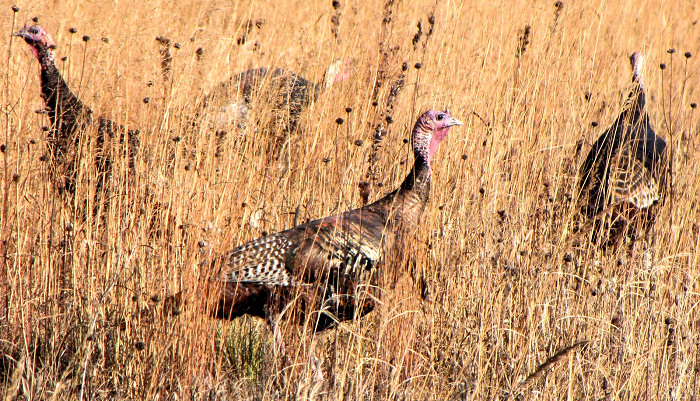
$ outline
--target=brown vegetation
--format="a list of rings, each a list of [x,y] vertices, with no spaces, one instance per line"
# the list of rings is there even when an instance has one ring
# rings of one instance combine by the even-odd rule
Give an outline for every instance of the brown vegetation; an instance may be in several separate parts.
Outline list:
[[[16,14],[7,4],[1,12],[0,129],[0,395],[8,399],[267,399],[316,397],[326,399],[689,399],[698,393],[700,365],[699,197],[698,111],[690,104],[698,101],[698,7],[692,2],[644,0],[630,4],[543,1],[493,5],[489,2],[309,2],[185,1],[175,2],[20,2]],[[300,336],[293,355],[295,372],[281,371],[265,323],[245,317],[229,323],[210,319],[204,309],[208,273],[199,262],[255,237],[376,200],[400,183],[410,167],[411,148],[404,143],[419,112],[445,106],[465,124],[442,144],[435,161],[431,199],[410,247],[410,260],[396,268],[402,275],[384,289],[381,305],[371,314],[323,334]],[[648,54],[646,77],[651,124],[670,146],[674,169],[670,194],[648,239],[608,252],[598,252],[575,232],[577,167],[593,141],[616,117],[629,88],[629,55],[636,49]],[[98,114],[141,131],[141,144],[132,177],[126,153],[114,149],[108,204],[100,217],[86,217],[83,204],[93,203],[97,176],[94,148],[79,148],[75,198],[67,203],[51,182],[43,128],[37,63],[24,42],[9,35],[36,15],[58,44],[56,64],[75,93]],[[353,58],[354,76],[330,89],[306,110],[278,156],[271,157],[269,135],[221,136],[192,121],[205,94],[236,72],[260,66],[282,68],[321,83],[326,66],[339,58]],[[164,298],[183,289],[186,306],[178,316],[162,315]],[[315,383],[311,347],[322,360],[326,381]],[[96,127],[82,134],[95,137]]]

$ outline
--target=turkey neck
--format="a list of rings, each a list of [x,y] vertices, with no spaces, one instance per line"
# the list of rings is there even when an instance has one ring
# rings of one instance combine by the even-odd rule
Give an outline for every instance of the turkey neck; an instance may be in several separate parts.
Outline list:
[[[382,204],[389,210],[393,210],[395,214],[390,213],[387,219],[392,219],[393,223],[415,225],[419,223],[426,206],[429,197],[431,184],[431,170],[428,162],[417,151],[413,167],[402,183],[399,188],[368,207],[375,207]]]
[[[52,60],[40,59],[41,65],[41,79],[42,97],[47,107],[49,116],[54,127],[59,128],[62,136],[67,136],[72,134],[77,127],[79,118],[86,117],[89,111],[70,89]]]
[[[634,85],[627,99],[625,111],[626,117],[630,123],[635,124],[642,123],[645,121],[641,121],[646,115],[646,102],[645,89],[640,77],[635,76],[633,79]]]
[[[609,140],[611,149],[617,149],[626,142],[631,141],[649,141],[650,139],[647,134],[650,129],[649,122],[649,118],[646,112],[646,102],[645,89],[641,77],[635,75],[633,78],[633,86],[623,106],[623,110],[613,124],[604,134],[604,136],[610,136]]]

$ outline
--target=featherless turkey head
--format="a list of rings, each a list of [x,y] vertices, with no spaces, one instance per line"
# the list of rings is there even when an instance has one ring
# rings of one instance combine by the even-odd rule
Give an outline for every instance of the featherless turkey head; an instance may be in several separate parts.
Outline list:
[[[643,88],[643,79],[642,70],[644,66],[645,62],[645,56],[638,52],[634,52],[630,57],[630,61],[633,71],[633,82],[638,82]]]
[[[422,114],[415,124],[412,134],[412,138],[413,146],[416,157],[420,157],[429,165],[439,146],[440,142],[446,138],[450,127],[457,125],[463,125],[463,123],[451,116],[447,108],[444,112],[436,110],[428,111]]]
[[[42,27],[37,25],[33,26],[25,24],[24,28],[21,30],[12,34],[12,36],[17,36],[23,38],[31,47],[32,51],[43,67],[50,65],[55,59],[54,49],[56,48],[56,44],[50,34]]]

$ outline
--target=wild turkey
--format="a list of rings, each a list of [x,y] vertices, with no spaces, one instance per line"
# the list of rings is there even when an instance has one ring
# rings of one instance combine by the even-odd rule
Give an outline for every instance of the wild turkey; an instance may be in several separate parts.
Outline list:
[[[79,135],[89,125],[93,123],[92,112],[70,89],[54,63],[56,45],[50,34],[42,27],[37,25],[33,26],[25,25],[23,29],[12,34],[24,39],[31,49],[40,64],[41,95],[44,101],[51,125],[47,138],[48,146],[54,165],[63,167],[64,189],[73,194],[75,190],[76,166],[77,161],[74,155]],[[101,175],[98,185],[100,188],[111,171],[111,159],[104,153],[105,143],[119,133],[119,140],[122,144],[126,139],[129,144],[129,163],[132,170],[135,156],[139,146],[138,131],[132,130],[127,131],[124,127],[100,116],[98,120],[98,130],[97,147],[100,153],[96,162],[97,168]]]
[[[374,309],[374,300],[361,294],[358,287],[372,283],[373,272],[378,272],[388,253],[401,252],[405,232],[419,223],[429,197],[432,172],[430,164],[438,148],[439,143],[446,138],[450,127],[463,124],[446,112],[431,110],[420,116],[411,132],[415,161],[412,169],[399,188],[373,203],[358,209],[313,221],[248,242],[217,258],[209,264],[215,271],[213,286],[217,290],[215,316],[224,319],[232,319],[246,314],[263,318],[271,325],[277,339],[276,317],[293,304],[299,317],[311,316],[314,330],[321,331],[332,327],[338,322],[362,316]],[[177,306],[181,300],[179,293],[172,301]]]
[[[260,120],[257,125],[267,128],[265,123],[270,122],[276,134],[285,134],[295,130],[303,110],[319,98],[322,92],[334,84],[348,78],[352,71],[349,60],[337,60],[327,69],[322,83],[314,83],[298,75],[279,68],[270,69],[265,67],[252,69],[236,74],[226,81],[219,83],[212,92],[204,101],[205,107],[213,111],[215,127],[220,128],[229,126],[239,130],[246,129],[252,104],[271,105],[272,114],[263,119],[260,113],[252,113]]]
[[[614,219],[609,237],[620,239],[632,217],[640,216],[643,229],[649,229],[653,223],[656,204],[663,200],[670,171],[670,163],[667,158],[665,141],[652,130],[646,108],[646,92],[643,76],[644,56],[636,52],[630,58],[633,71],[632,81],[633,86],[621,113],[610,127],[596,140],[581,167],[579,187],[582,197],[584,215],[593,218],[610,211]]]

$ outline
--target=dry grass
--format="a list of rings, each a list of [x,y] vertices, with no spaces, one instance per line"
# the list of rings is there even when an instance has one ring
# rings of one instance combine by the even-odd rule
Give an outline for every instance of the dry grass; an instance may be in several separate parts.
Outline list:
[[[336,11],[329,2],[238,2],[212,0],[169,2],[115,2],[105,6],[75,2],[20,2],[17,15],[3,5],[0,72],[2,167],[2,267],[0,271],[0,393],[7,399],[276,399],[284,397],[339,399],[696,399],[700,366],[699,198],[698,113],[689,104],[698,100],[698,7],[692,2],[565,2],[560,10],[553,0],[496,5],[489,2],[387,3],[343,1]],[[199,267],[200,260],[260,235],[291,226],[296,218],[302,221],[359,206],[364,195],[373,200],[397,185],[406,173],[410,149],[403,142],[420,110],[446,106],[467,125],[453,130],[439,151],[431,200],[411,250],[416,268],[385,293],[380,310],[313,339],[303,335],[293,381],[280,374],[267,328],[257,320],[243,318],[231,323],[208,319],[200,302],[206,272]],[[653,126],[669,142],[674,158],[673,192],[647,245],[603,255],[573,239],[574,208],[577,141],[584,140],[583,152],[616,116],[631,78],[627,56],[636,49],[648,53],[647,77]],[[103,218],[83,219],[82,203],[94,199],[93,144],[82,147],[78,192],[72,205],[57,194],[50,180],[49,165],[39,160],[45,149],[38,78],[38,66],[24,43],[9,34],[35,15],[58,42],[59,67],[79,96],[99,113],[142,131],[142,145],[134,176],[129,176],[127,160],[117,151],[109,205]],[[279,162],[268,157],[269,134],[228,139],[218,158],[216,136],[204,125],[189,127],[198,100],[218,82],[250,66],[282,66],[319,82],[328,63],[340,57],[353,57],[356,75],[327,92],[305,114]],[[161,300],[183,288],[190,306],[178,317],[160,316]],[[324,359],[325,382],[312,386],[308,347]],[[176,42],[165,81],[158,35]],[[372,142],[378,123],[389,115],[394,119],[382,141]],[[420,281],[427,283],[428,297],[422,300]],[[566,348],[580,341],[589,341],[584,347]],[[260,29],[247,22],[265,19]],[[429,37],[431,12],[436,23]]]

